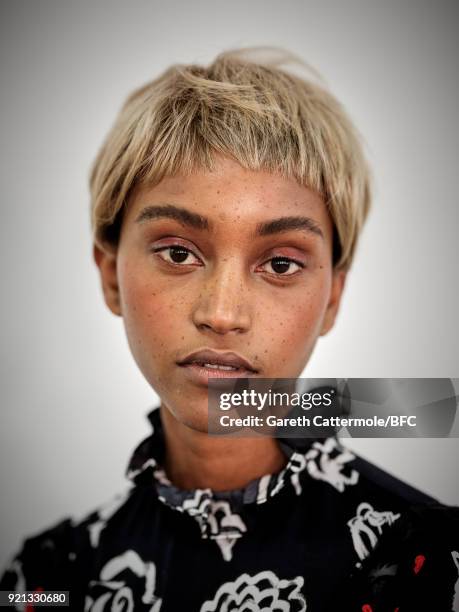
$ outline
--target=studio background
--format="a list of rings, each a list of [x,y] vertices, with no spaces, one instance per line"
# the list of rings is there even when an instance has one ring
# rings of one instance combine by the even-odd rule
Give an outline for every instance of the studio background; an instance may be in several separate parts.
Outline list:
[[[2,419],[0,456],[1,502],[1,567],[25,538],[70,515],[79,519],[126,487],[124,471],[133,448],[150,432],[145,415],[158,400],[141,375],[128,349],[122,322],[106,309],[92,256],[87,182],[90,165],[127,94],[174,63],[207,63],[223,50],[240,46],[277,45],[295,52],[317,69],[347,110],[364,136],[375,179],[375,199],[346,288],[342,308],[334,330],[319,342],[303,375],[314,377],[459,377],[457,202],[458,132],[457,6],[454,2],[398,1],[242,1],[165,2],[145,1],[123,2],[18,1],[1,3],[0,60],[1,64],[2,316]],[[444,502],[459,504],[459,440],[345,440],[347,446]]]

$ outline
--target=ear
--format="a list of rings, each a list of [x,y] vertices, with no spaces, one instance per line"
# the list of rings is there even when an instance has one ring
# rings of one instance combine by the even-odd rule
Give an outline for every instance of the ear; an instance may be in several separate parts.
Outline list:
[[[333,270],[332,283],[329,301],[326,308],[320,334],[322,336],[327,334],[332,329],[339,309],[341,299],[345,284],[347,274],[347,270]]]
[[[109,247],[102,249],[94,243],[93,250],[93,254],[94,260],[99,269],[105,302],[112,313],[118,316],[122,316],[120,301],[120,295],[117,274],[117,251],[116,247]]]

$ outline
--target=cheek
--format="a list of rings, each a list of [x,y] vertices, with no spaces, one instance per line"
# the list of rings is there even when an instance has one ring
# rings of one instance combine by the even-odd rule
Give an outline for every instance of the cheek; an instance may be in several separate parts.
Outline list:
[[[175,300],[161,287],[146,275],[137,267],[134,272],[124,268],[120,274],[121,304],[123,318],[127,336],[132,350],[137,355],[144,352],[152,356],[151,346],[154,346],[153,356],[161,351],[161,348],[169,344],[168,341],[174,333],[177,333],[178,313],[183,306],[183,302]]]
[[[276,355],[280,365],[295,361],[302,363],[309,356],[321,330],[323,318],[326,308],[328,295],[327,284],[318,284],[315,288],[303,289],[290,296],[289,299],[266,307],[263,317],[263,327],[266,333],[267,344],[271,347],[264,351],[269,354]]]
[[[155,327],[160,320],[166,321],[167,305],[162,294],[147,284],[135,281],[137,280],[133,278],[130,282],[125,284],[122,299],[122,313],[126,325],[131,326],[141,326],[146,328]]]

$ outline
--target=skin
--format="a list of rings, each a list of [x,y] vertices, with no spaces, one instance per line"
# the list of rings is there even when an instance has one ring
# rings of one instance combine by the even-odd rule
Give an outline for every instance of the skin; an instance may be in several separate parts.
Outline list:
[[[104,249],[94,246],[94,258],[99,269],[106,304],[114,314],[122,317],[131,351],[142,373],[161,398],[161,414],[166,440],[165,470],[171,482],[182,489],[209,488],[222,491],[241,487],[264,474],[277,472],[285,466],[286,458],[274,438],[215,438],[207,435],[207,388],[190,380],[176,363],[193,351],[206,348],[236,352],[248,359],[263,378],[296,378],[302,374],[318,338],[333,328],[345,282],[345,271],[335,271],[332,265],[333,225],[325,204],[318,194],[290,179],[269,172],[247,170],[228,158],[217,156],[214,172],[200,171],[190,176],[167,177],[154,187],[138,187],[130,198],[123,220],[118,247]],[[139,215],[146,206],[171,204],[208,218],[212,231],[188,227],[175,219],[161,218],[138,222]],[[257,223],[290,216],[307,216],[314,222],[322,234],[302,229],[293,229],[271,235],[253,237]],[[177,261],[177,251],[165,248],[177,244],[191,252]],[[304,269],[295,263],[279,265],[286,257],[304,264]]]

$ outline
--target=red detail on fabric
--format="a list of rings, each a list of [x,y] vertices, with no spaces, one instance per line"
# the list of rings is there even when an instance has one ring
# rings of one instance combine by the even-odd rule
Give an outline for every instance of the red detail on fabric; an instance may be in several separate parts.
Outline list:
[[[373,612],[372,606],[368,604],[364,604],[362,607],[362,612]]]
[[[36,609],[33,605],[29,604],[28,603],[25,609],[25,612],[36,612]],[[43,587],[38,586],[40,587],[35,588],[33,592],[42,592],[44,591]]]
[[[425,562],[426,558],[424,555],[417,555],[414,561],[414,566],[413,570],[416,575],[418,574]]]

